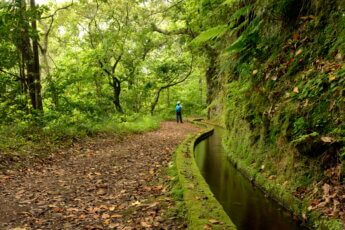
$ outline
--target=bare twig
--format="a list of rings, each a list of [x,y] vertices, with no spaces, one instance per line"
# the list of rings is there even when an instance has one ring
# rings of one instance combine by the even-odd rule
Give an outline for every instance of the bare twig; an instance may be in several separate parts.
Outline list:
[[[43,17],[39,18],[41,19],[45,19],[55,17],[55,16],[58,12],[59,11],[66,9],[67,9],[73,5],[74,4],[74,0],[72,0],[71,4],[65,6],[60,8],[56,9],[53,14]]]

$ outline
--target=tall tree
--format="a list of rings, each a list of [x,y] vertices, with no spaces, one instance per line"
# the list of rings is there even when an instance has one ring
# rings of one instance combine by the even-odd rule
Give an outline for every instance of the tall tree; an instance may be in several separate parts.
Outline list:
[[[43,111],[43,106],[41,92],[40,67],[39,61],[38,42],[37,21],[38,13],[36,5],[34,0],[30,0],[30,7],[28,7],[25,0],[19,0],[15,2],[15,7],[13,12],[14,16],[18,16],[17,22],[16,35],[13,40],[18,49],[21,54],[21,62],[23,67],[20,72],[23,82],[24,86],[24,90],[27,90],[30,98],[32,109],[40,111]]]

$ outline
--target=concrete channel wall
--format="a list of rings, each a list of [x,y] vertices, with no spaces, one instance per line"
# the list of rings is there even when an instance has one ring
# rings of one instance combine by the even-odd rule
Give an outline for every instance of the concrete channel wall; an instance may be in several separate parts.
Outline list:
[[[198,168],[194,158],[194,147],[203,140],[213,134],[213,129],[208,128],[198,134],[190,137],[181,144],[176,151],[176,163],[178,174],[180,184],[182,188],[184,201],[187,209],[188,229],[198,230],[209,229],[224,229],[235,230],[237,229],[226,213],[221,205],[216,199],[210,189],[206,181],[205,181]]]

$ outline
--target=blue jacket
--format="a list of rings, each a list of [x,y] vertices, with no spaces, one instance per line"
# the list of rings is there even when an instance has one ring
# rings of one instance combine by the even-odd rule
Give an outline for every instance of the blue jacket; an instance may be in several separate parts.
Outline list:
[[[175,110],[177,112],[181,112],[182,110],[182,106],[179,104],[177,104]]]

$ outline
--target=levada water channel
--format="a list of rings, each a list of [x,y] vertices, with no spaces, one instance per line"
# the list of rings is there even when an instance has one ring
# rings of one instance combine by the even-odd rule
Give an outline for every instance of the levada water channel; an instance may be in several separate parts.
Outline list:
[[[230,218],[239,230],[295,230],[306,229],[298,224],[288,212],[275,202],[267,198],[263,192],[257,188],[246,178],[228,161],[224,150],[222,146],[222,137],[224,130],[216,127],[213,134],[196,145],[194,153],[197,164],[203,176],[209,185],[211,190]]]

